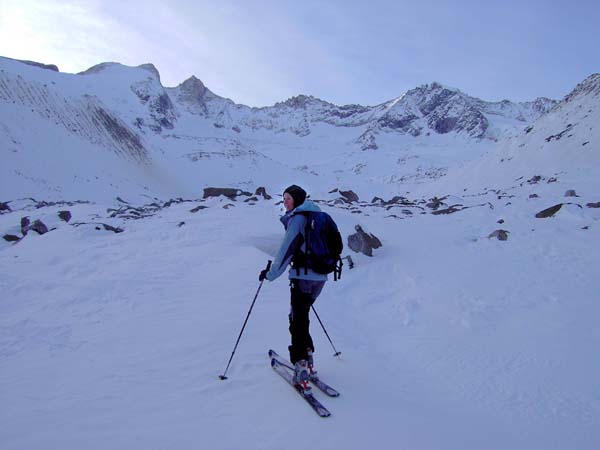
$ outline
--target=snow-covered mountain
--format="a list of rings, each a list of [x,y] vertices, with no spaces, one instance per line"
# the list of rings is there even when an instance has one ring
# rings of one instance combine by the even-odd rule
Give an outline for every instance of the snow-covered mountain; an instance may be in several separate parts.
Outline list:
[[[506,188],[517,185],[534,177],[542,177],[546,179],[562,179],[566,182],[595,184],[600,178],[600,131],[598,125],[600,121],[600,74],[593,74],[579,84],[547,113],[525,128],[518,134],[505,139],[492,151],[480,158],[475,159],[454,170],[444,179],[428,187],[435,189],[454,189],[467,186],[472,189],[499,188]]]
[[[127,67],[107,62],[78,75],[60,74],[53,68],[1,58],[0,63],[0,419],[0,447],[4,450],[205,448],[218,449],[364,449],[368,447],[454,450],[559,449],[598,450],[600,441],[598,260],[600,212],[600,75],[591,75],[560,102],[539,99],[531,103],[485,102],[436,83],[411,90],[395,100],[376,106],[336,106],[312,97],[299,96],[267,108],[250,108],[215,95],[194,76],[175,88],[164,88],[154,66]],[[314,306],[329,334],[311,319],[319,375],[342,393],[337,399],[314,393],[333,412],[329,419],[320,419],[271,368],[265,352],[271,347],[283,354],[288,343],[289,284],[283,277],[257,291],[258,273],[277,250],[283,233],[279,192],[292,182],[303,185],[323,210],[333,215],[346,244],[359,225],[383,244],[368,255],[346,248],[343,279],[328,282]],[[253,190],[262,184],[270,194],[238,194],[239,189],[200,199],[203,187],[215,185]],[[230,367],[227,362],[245,316],[248,322]],[[299,428],[310,431],[308,440],[296,438]],[[228,381],[217,378],[227,366]],[[333,359],[333,342],[342,355]]]
[[[4,153],[2,190],[8,198],[41,195],[49,198],[98,197],[113,198],[118,195],[192,196],[203,186],[214,184],[242,187],[264,185],[279,188],[285,179],[300,177],[324,190],[335,187],[340,182],[392,185],[442,176],[452,164],[468,161],[485,152],[498,140],[516,134],[554,106],[554,100],[540,99],[526,103],[486,102],[437,83],[418,87],[391,101],[372,107],[357,105],[338,106],[310,96],[301,95],[265,108],[250,108],[214,94],[195,76],[172,88],[162,86],[159,73],[151,63],[131,68],[117,63],[101,63],[77,75],[58,73],[54,67],[0,58],[0,140]],[[365,150],[378,150],[377,161]]]

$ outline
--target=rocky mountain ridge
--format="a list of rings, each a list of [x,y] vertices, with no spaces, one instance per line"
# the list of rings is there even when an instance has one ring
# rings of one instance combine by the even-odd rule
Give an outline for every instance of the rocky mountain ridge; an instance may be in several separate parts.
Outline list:
[[[277,190],[285,180],[299,177],[325,191],[336,185],[348,187],[362,184],[393,185],[415,183],[443,177],[451,166],[464,163],[492,150],[496,144],[519,136],[557,109],[559,102],[543,98],[521,103],[507,101],[487,102],[436,82],[415,88],[394,99],[376,106],[350,105],[339,106],[312,96],[299,95],[267,107],[251,108],[215,94],[194,75],[175,87],[163,87],[158,70],[151,63],[132,68],[118,63],[101,63],[77,75],[60,73],[44,65],[32,65],[0,57],[0,140],[7,153],[3,190],[24,196],[37,196],[41,190],[61,199],[75,186],[93,196],[98,184],[112,196],[132,190],[166,197],[193,196],[200,186],[220,185],[241,188],[261,184]],[[563,100],[575,104],[597,92],[593,76]]]
[[[367,127],[369,133],[392,132],[417,136],[428,132],[442,134],[451,132],[462,133],[474,138],[482,139],[489,138],[494,140],[499,137],[487,133],[496,116],[519,123],[527,123],[537,119],[555,105],[556,101],[541,97],[530,102],[517,103],[506,100],[499,102],[489,102],[469,96],[456,89],[446,87],[436,82],[415,88],[397,98],[376,106],[350,105],[336,105],[308,95],[299,95],[266,107],[254,108],[239,104],[215,94],[194,75],[175,88],[164,88],[160,82],[160,74],[152,64],[145,64],[137,67],[151,73],[158,84],[157,98],[154,102],[162,105],[162,110],[173,109],[169,103],[177,103],[188,112],[213,121],[215,127],[220,128],[257,130],[262,129],[278,132],[291,132],[299,136],[306,136],[312,132],[312,128],[320,123],[341,127]],[[118,63],[102,63],[89,69],[81,74],[97,74],[119,65]],[[142,101],[148,101],[147,97],[136,92]],[[146,84],[152,84],[147,79]]]

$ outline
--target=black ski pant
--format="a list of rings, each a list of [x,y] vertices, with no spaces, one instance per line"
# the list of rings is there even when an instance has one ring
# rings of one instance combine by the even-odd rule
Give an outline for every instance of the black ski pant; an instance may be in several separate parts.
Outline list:
[[[313,304],[319,295],[326,281],[317,281],[297,279],[290,280],[291,300],[291,310],[289,316],[289,329],[291,336],[291,345],[288,347],[290,355],[290,361],[294,364],[298,361],[308,359],[308,349],[314,350],[314,345],[309,330],[310,323],[309,318],[310,309]]]

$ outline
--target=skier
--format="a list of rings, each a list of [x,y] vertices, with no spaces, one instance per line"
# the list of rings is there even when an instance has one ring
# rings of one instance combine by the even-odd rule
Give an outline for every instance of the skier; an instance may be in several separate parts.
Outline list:
[[[286,212],[280,219],[285,229],[285,235],[269,272],[265,269],[260,272],[259,281],[266,279],[272,281],[278,278],[285,270],[288,265],[293,264],[289,271],[291,298],[291,308],[289,316],[289,329],[291,336],[291,344],[288,348],[291,362],[294,366],[294,383],[306,390],[310,389],[308,381],[311,375],[316,376],[313,357],[314,347],[309,330],[309,313],[311,307],[321,292],[327,279],[327,275],[314,272],[311,268],[299,267],[293,263],[293,258],[299,251],[306,252],[306,243],[305,228],[307,219],[301,212],[306,211],[321,211],[314,202],[306,199],[306,191],[297,185],[292,185],[284,190],[283,200]]]

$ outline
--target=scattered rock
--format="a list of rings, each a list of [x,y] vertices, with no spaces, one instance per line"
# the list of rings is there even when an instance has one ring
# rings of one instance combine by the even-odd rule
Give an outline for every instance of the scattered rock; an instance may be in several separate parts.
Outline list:
[[[552,177],[548,179],[547,183],[553,183],[558,181],[559,180],[555,177]]]
[[[442,210],[432,211],[431,215],[432,214],[435,215],[450,214],[465,209],[462,205],[456,204],[458,205],[453,205],[447,208]]]
[[[600,208],[600,202],[595,202],[597,203],[588,203],[585,205],[589,208]]]
[[[211,197],[217,197],[222,195],[227,197],[234,201],[238,195],[252,196],[252,194],[248,192],[242,191],[241,189],[233,188],[205,188],[203,196],[204,199]]]
[[[120,233],[124,231],[124,230],[118,227],[114,227],[110,225],[106,224],[101,224],[106,231],[112,231],[115,233]]]
[[[564,196],[567,197],[578,197],[578,194],[577,196],[576,191],[571,189],[566,191]]]
[[[362,253],[368,256],[373,256],[372,253],[373,249],[381,248],[382,244],[381,241],[374,235],[370,233],[365,232],[359,224],[355,226],[356,233],[352,235],[348,236],[348,244],[349,248],[358,253]]]
[[[504,219],[501,219],[496,222],[499,224],[503,224],[505,222]]]
[[[72,226],[77,227],[81,226],[82,225],[97,225],[99,226],[95,226],[95,229],[100,231],[103,229],[107,231],[112,231],[115,233],[120,233],[124,231],[122,228],[112,226],[107,224],[94,222],[90,223],[84,222],[76,222],[72,224]]]
[[[532,184],[537,184],[542,178],[541,176],[537,175],[535,177],[534,175],[531,179],[527,180],[527,183]]]
[[[185,223],[184,221],[183,221],[181,222],[177,225],[177,227],[181,227],[186,224]]]
[[[41,235],[45,234],[49,231],[47,227],[41,220],[37,219],[38,220],[35,220],[33,224],[28,227],[29,230],[32,230],[36,232]]]
[[[230,203],[225,205],[224,204],[223,209],[229,209],[230,207],[234,207],[235,205]]]
[[[195,213],[203,209],[207,209],[209,207],[202,205],[200,205],[190,210],[191,213]]]
[[[11,210],[10,206],[7,204],[10,202],[0,202],[0,213],[5,211],[10,212]]]
[[[90,204],[90,201],[62,201],[54,202],[38,201],[31,197],[27,198],[33,202],[34,202],[34,208],[40,209],[45,207],[62,206],[74,206],[78,204]]]
[[[347,190],[349,191],[339,191],[340,195],[346,200],[351,203],[353,202],[357,202],[360,200],[359,199],[358,195],[351,190]]]
[[[21,218],[21,231],[24,237],[28,233],[30,224],[30,220],[28,216],[26,216]]]
[[[259,199],[255,196],[249,198],[243,201],[246,203],[251,202],[257,202]]]
[[[71,211],[59,211],[58,216],[60,219],[66,222],[68,222],[71,220],[72,216],[70,212]]]
[[[432,197],[434,198],[429,199],[429,203],[426,204],[426,206],[434,210],[436,210],[441,206],[443,205],[443,199],[441,199],[437,197]]]
[[[165,208],[169,207],[174,204],[177,204],[185,202],[191,202],[191,200],[185,200],[181,198],[176,198],[178,199],[171,199],[164,203],[163,208]]]
[[[534,216],[537,218],[546,218],[551,217],[560,210],[563,204],[561,203],[556,205],[555,205],[539,212]]]
[[[4,240],[5,240],[9,242],[18,242],[21,238],[17,236],[8,234],[6,234],[3,236]]]
[[[271,200],[272,198],[266,191],[265,187],[260,187],[258,188],[257,188],[254,195],[256,196],[261,195],[262,195],[265,200]]]
[[[534,193],[535,194],[531,194],[530,193],[529,198],[539,198],[539,195]]]
[[[505,241],[508,239],[508,233],[510,233],[506,230],[499,229],[491,233],[488,237],[489,238],[497,238],[498,240]]]

